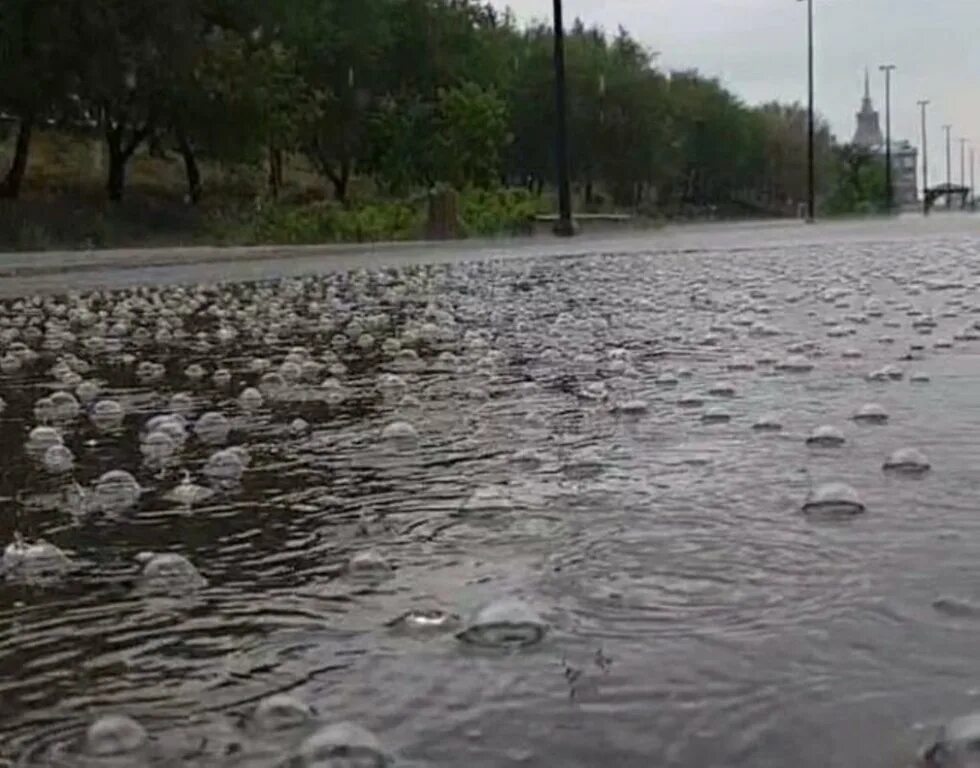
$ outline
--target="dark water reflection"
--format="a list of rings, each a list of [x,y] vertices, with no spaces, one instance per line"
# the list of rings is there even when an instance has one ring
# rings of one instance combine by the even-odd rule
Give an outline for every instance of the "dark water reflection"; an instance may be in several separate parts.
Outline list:
[[[46,538],[69,554],[73,567],[62,579],[0,581],[0,750],[29,766],[55,764],[97,715],[121,711],[144,723],[160,748],[160,765],[275,765],[293,743],[249,753],[239,723],[264,696],[286,692],[310,703],[326,721],[351,720],[369,728],[406,764],[439,766],[753,766],[902,766],[939,720],[980,706],[975,658],[980,620],[980,519],[976,507],[978,341],[936,344],[971,329],[977,317],[978,240],[932,238],[876,245],[865,240],[732,253],[616,254],[426,266],[225,285],[130,289],[67,297],[11,299],[0,305],[0,358],[23,341],[40,356],[0,378],[0,541]],[[120,430],[100,433],[83,412],[60,428],[76,462],[70,480],[54,478],[24,452],[37,398],[63,387],[51,367],[69,352],[91,365],[81,376],[126,410]],[[394,631],[391,621],[415,608],[462,615],[498,596],[518,597],[541,611],[552,631],[536,648],[498,652],[464,647],[447,631]],[[210,488],[204,465],[217,448],[192,434],[193,419],[216,410],[232,423],[227,445],[245,446],[251,460],[242,477],[190,509],[167,498],[183,476]],[[199,568],[208,586],[158,595],[139,590],[138,552],[179,551]],[[144,463],[139,444],[148,418],[170,412],[174,393],[188,394],[188,438],[164,468]],[[854,519],[817,522],[799,513],[812,484],[838,480],[856,487],[869,511]],[[110,468],[130,471],[143,489],[136,509],[117,514],[83,513],[94,482]],[[882,473],[883,459],[905,445],[924,450],[933,468],[917,478]],[[237,401],[242,389],[262,384],[257,356],[294,383],[264,390],[264,404],[250,412]],[[374,551],[392,567],[384,577],[352,573],[350,559]],[[807,447],[805,438],[821,423],[838,427],[847,440],[834,448]],[[881,404],[889,421],[870,427],[851,419],[866,402]],[[135,375],[140,361],[164,365],[163,379],[147,384]],[[903,369],[903,380],[867,381],[867,374],[890,364]],[[395,421],[411,424],[418,436],[385,437]],[[778,432],[751,428],[766,413],[783,426]],[[719,407],[731,420],[712,424],[701,417]],[[232,372],[228,386],[211,380],[218,367]],[[187,377],[191,363],[205,367],[203,379]]]

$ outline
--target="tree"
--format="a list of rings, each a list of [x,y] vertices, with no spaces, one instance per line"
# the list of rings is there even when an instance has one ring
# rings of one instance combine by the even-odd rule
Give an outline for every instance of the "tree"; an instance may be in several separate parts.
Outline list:
[[[43,119],[57,117],[73,87],[73,80],[67,56],[72,49],[68,36],[72,27],[72,4],[66,0],[5,0],[0,5],[0,67],[5,75],[0,80],[0,110],[17,119],[17,131],[13,158],[0,186],[0,198],[18,198],[27,168],[32,135],[38,122]]]

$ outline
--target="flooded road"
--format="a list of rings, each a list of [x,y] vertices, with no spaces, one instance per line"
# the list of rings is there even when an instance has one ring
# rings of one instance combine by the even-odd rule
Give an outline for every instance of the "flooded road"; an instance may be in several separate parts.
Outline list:
[[[4,278],[0,291],[0,545],[6,546],[0,590],[0,756],[23,766],[462,766],[905,766],[951,717],[980,709],[976,651],[980,620],[980,388],[980,238],[965,220],[729,231],[650,242],[641,238],[527,249],[366,257],[364,269],[308,258],[174,265]]]

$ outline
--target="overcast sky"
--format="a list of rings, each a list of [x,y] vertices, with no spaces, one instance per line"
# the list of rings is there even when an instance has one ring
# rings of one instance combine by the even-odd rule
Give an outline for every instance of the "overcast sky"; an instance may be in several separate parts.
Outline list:
[[[980,0],[815,0],[815,69],[817,110],[830,122],[838,139],[851,140],[863,89],[864,66],[872,68],[872,95],[884,128],[884,75],[876,70],[880,63],[896,64],[892,87],[892,139],[906,139],[920,145],[918,99],[929,98],[929,142],[931,182],[945,180],[945,147],[941,124],[953,124],[953,181],[959,181],[959,136],[976,140],[980,173]],[[704,74],[718,77],[738,96],[752,104],[775,99],[806,103],[806,5],[796,0],[565,0],[566,24],[577,16],[614,32],[621,24],[651,50],[660,52],[664,69],[698,68]],[[521,21],[550,18],[553,0],[491,0],[496,7],[511,7]]]

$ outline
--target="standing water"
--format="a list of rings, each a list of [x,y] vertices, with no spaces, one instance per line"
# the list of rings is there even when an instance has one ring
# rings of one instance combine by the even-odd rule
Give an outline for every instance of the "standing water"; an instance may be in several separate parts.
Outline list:
[[[933,756],[963,750],[964,717],[980,709],[980,521],[976,501],[980,424],[980,339],[968,317],[980,311],[980,239],[929,235],[898,243],[862,238],[751,249],[493,259],[239,282],[142,286],[0,300],[0,655],[0,757],[24,766],[235,766],[324,765],[503,766],[903,766],[931,743]]]

